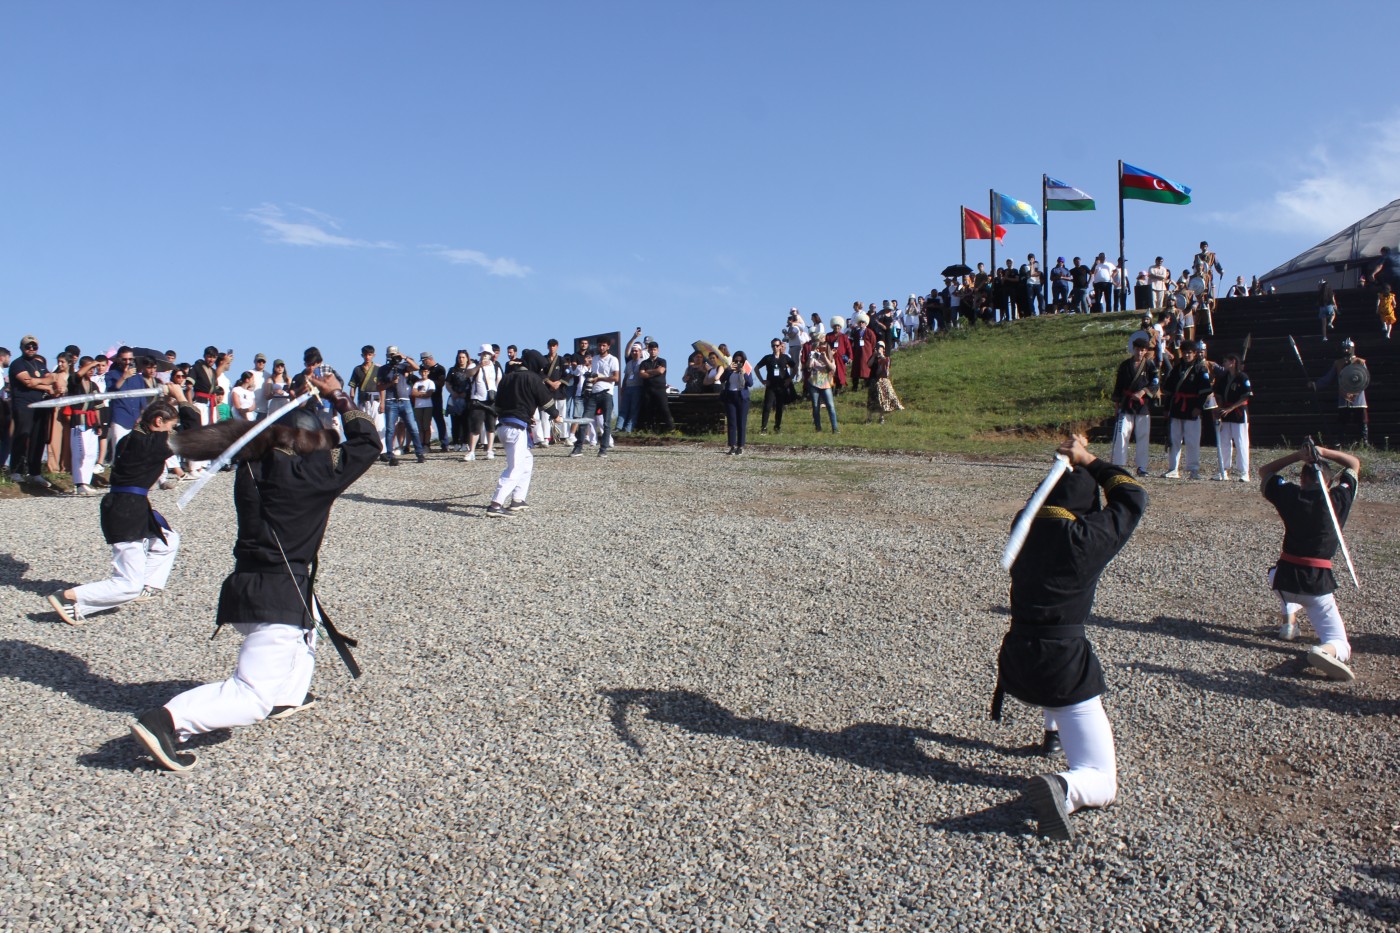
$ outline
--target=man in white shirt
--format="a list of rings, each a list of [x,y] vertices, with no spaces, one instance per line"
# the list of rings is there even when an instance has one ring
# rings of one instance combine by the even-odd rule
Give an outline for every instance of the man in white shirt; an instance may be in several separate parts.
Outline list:
[[[610,354],[610,341],[606,338],[601,338],[589,371],[593,378],[591,388],[584,393],[585,411],[601,410],[601,435],[598,456],[605,458],[612,443],[612,424],[614,408],[613,387],[620,381],[620,364],[616,357]],[[583,440],[580,432],[577,436],[571,456],[582,455]]]
[[[1167,289],[1167,283],[1171,280],[1170,270],[1163,265],[1163,257],[1157,256],[1154,264],[1148,271],[1148,277],[1152,292],[1153,308],[1158,310],[1164,306]]]
[[[1116,268],[1113,263],[1108,261],[1104,253],[1100,253],[1096,258],[1096,262],[1093,268],[1091,279],[1093,290],[1093,300],[1094,310],[1102,313],[1110,311],[1112,307],[1113,278]]]

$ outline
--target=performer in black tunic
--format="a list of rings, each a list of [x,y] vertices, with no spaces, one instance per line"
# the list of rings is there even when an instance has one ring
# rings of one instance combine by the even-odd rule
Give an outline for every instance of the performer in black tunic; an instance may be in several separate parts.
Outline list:
[[[1047,733],[1057,732],[1069,764],[1067,772],[1039,775],[1029,781],[1023,795],[1035,808],[1041,834],[1059,839],[1071,838],[1068,815],[1079,808],[1108,806],[1116,797],[1116,762],[1112,732],[1100,699],[1105,687],[1101,668],[1083,628],[1102,572],[1128,540],[1147,507],[1147,493],[1125,470],[1100,461],[1087,450],[1085,437],[1076,434],[1057,449],[1074,467],[1058,482],[1032,522],[1025,543],[1011,570],[1011,627],[1001,646],[998,661],[999,678],[991,715],[999,721],[1004,693],[1044,709]],[[1102,488],[1107,503],[1100,508],[1098,489]]]
[[[233,677],[221,683],[208,684],[180,694],[164,706],[143,712],[132,724],[132,733],[163,768],[180,772],[195,766],[194,756],[178,752],[176,741],[217,729],[252,724],[270,716],[288,715],[315,702],[308,690],[314,669],[317,621],[335,638],[337,634],[316,606],[313,588],[318,552],[335,499],[376,462],[381,448],[372,418],[353,407],[335,375],[307,378],[339,411],[346,439],[337,446],[337,432],[324,429],[316,415],[303,407],[256,438],[241,454],[233,490],[238,521],[234,571],[222,583],[216,625],[231,624],[245,636]],[[213,458],[255,425],[250,422],[229,421],[185,432],[176,439],[176,451],[195,459]]]
[[[527,498],[533,470],[534,458],[531,449],[530,429],[536,412],[552,412],[555,404],[553,394],[540,373],[547,367],[538,351],[525,350],[524,360],[511,360],[498,387],[495,407],[498,414],[497,435],[506,453],[507,467],[501,474],[486,513],[489,517],[500,517],[520,513],[529,508]]]
[[[163,473],[171,450],[168,441],[171,429],[182,420],[175,401],[159,397],[144,409],[136,427],[118,442],[109,488],[100,505],[101,531],[112,548],[112,578],[67,589],[47,596],[47,601],[64,621],[74,625],[83,624],[92,614],[116,608],[124,603],[158,597],[164,589],[178,551],[180,539],[162,515],[151,507],[147,495]],[[199,424],[198,412],[187,407],[186,423]]]
[[[1339,526],[1345,526],[1356,493],[1360,466],[1358,458],[1337,450],[1305,447],[1260,468],[1263,495],[1276,508],[1284,524],[1284,539],[1278,563],[1269,572],[1269,583],[1281,599],[1283,618],[1279,637],[1288,642],[1298,638],[1297,612],[1304,609],[1322,644],[1311,648],[1304,660],[1333,680],[1352,681],[1355,675],[1348,664],[1352,651],[1333,594],[1337,586],[1331,563],[1340,543],[1313,467],[1318,458],[1340,464],[1343,470],[1327,489]],[[1277,474],[1295,462],[1304,462],[1300,484],[1289,483]]]

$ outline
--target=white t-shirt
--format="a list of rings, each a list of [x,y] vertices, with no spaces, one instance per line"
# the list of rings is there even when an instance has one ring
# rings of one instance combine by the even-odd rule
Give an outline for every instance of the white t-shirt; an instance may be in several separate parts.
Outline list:
[[[256,394],[254,389],[237,386],[231,389],[232,406],[236,418],[241,417],[247,420],[254,420],[256,415]]]
[[[423,377],[413,384],[413,408],[432,408],[432,397],[435,387],[433,380]],[[421,396],[417,393],[427,393]]]
[[[1095,283],[1108,283],[1112,282],[1115,269],[1115,265],[1105,260],[1094,267],[1092,281]]]
[[[600,354],[594,357],[590,371],[601,378],[621,373],[618,359],[610,354]],[[610,394],[613,390],[615,383],[599,381],[594,388],[595,394],[602,391],[604,386]]]
[[[252,376],[252,387],[255,392],[261,389],[268,375],[266,371],[259,371],[256,368],[250,371]]]
[[[474,377],[471,398],[476,401],[486,401],[488,397],[488,392],[493,392],[497,389],[499,378],[496,364],[493,360],[491,363],[479,365],[477,373]]]

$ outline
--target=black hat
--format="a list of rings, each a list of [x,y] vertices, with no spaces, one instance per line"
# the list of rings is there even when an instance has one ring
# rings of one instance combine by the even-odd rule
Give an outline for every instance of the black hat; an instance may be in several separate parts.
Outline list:
[[[1072,469],[1065,474],[1051,491],[1045,502],[1045,506],[1055,506],[1069,511],[1078,516],[1099,510],[1098,484],[1085,469]]]

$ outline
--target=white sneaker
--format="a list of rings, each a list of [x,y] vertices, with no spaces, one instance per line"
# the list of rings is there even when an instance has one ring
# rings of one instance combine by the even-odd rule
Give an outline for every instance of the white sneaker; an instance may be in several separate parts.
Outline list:
[[[471,462],[476,460],[476,457],[474,449],[466,454],[463,458],[463,462]]]
[[[488,450],[486,453],[486,460],[495,460],[495,454],[494,450]]]
[[[101,474],[106,472],[106,469],[104,465],[99,463],[94,465],[92,472],[95,474]]]
[[[95,492],[91,486],[84,484],[79,484],[73,487],[72,493],[73,495],[83,497],[95,495]]]
[[[1238,477],[1239,481],[1243,483],[1248,483],[1252,481],[1252,478],[1247,474],[1243,474]]]
[[[1294,616],[1289,616],[1281,625],[1279,631],[1279,638],[1284,641],[1289,642],[1296,640],[1300,636],[1299,627]]]
[[[1322,672],[1329,679],[1344,682],[1350,682],[1355,680],[1355,674],[1348,665],[1340,660],[1324,646],[1313,646],[1305,657],[1307,665]]]
[[[1227,473],[1222,472],[1212,476],[1212,480],[1217,481],[1226,481],[1230,478]]]
[[[1180,479],[1180,473],[1177,469],[1163,473],[1162,476],[1163,478]]]
[[[161,589],[145,585],[140,594],[131,601],[136,602],[144,602],[157,599],[162,596],[164,591]]]

